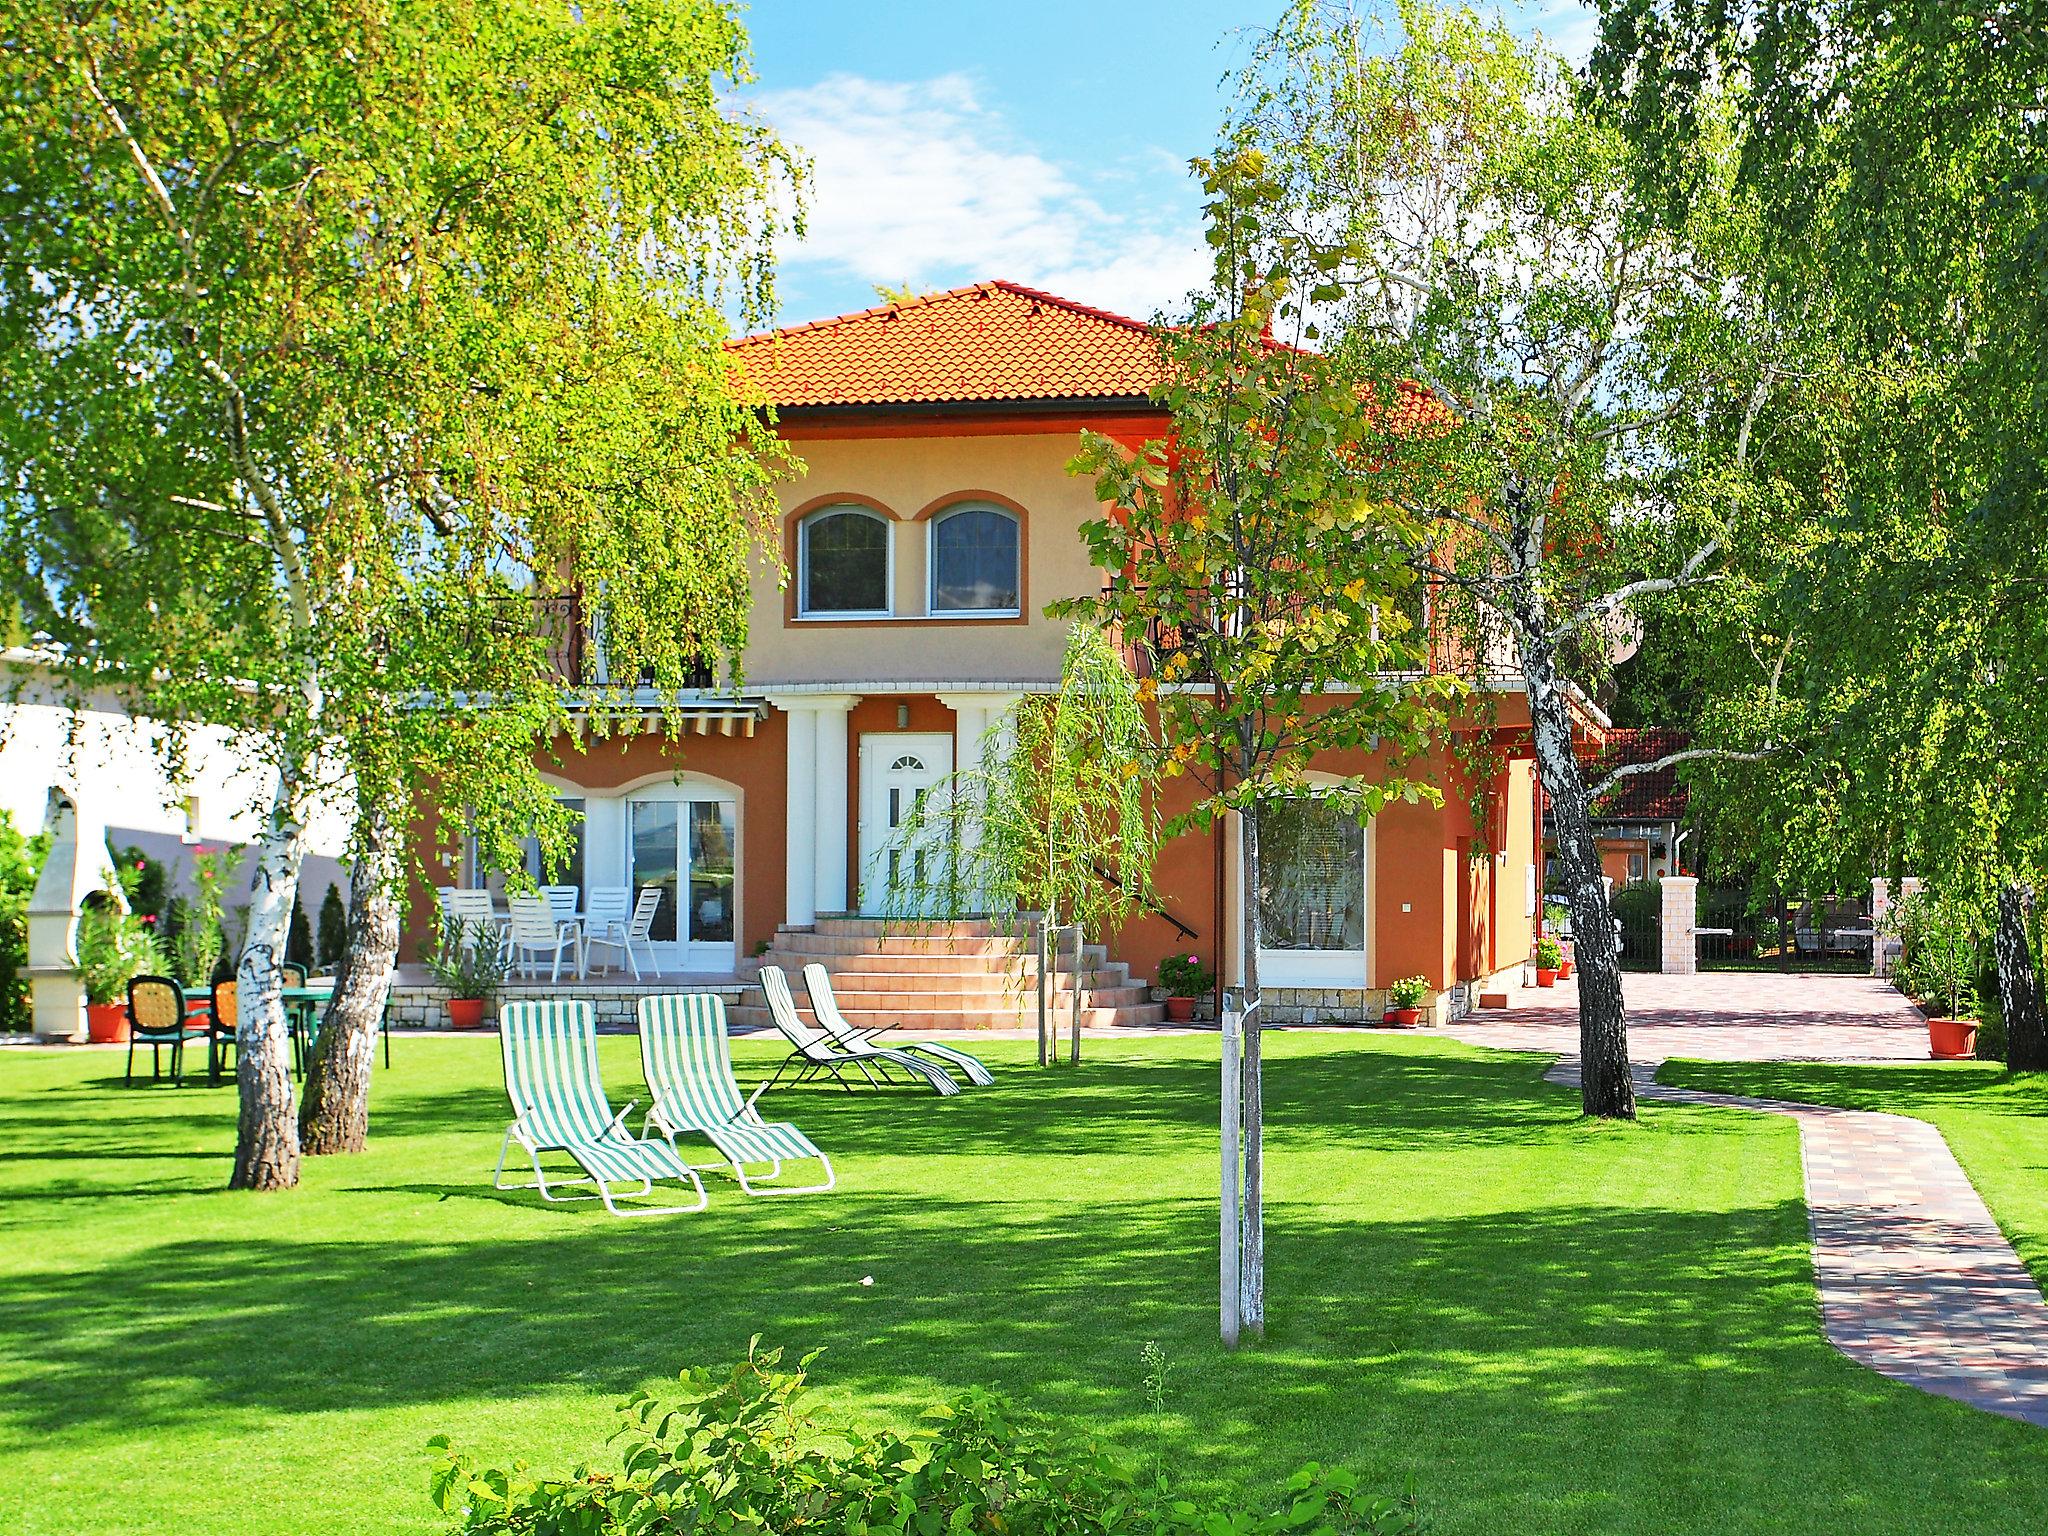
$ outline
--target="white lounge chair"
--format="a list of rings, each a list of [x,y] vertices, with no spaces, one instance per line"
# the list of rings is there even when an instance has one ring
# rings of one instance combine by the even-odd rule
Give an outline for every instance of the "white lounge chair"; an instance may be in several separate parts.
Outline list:
[[[746,1194],[765,1195],[829,1192],[837,1180],[828,1156],[791,1124],[765,1122],[754,1107],[762,1089],[751,1099],[743,1098],[731,1064],[723,999],[715,994],[674,994],[641,998],[637,1006],[643,1074],[654,1099],[643,1128],[658,1131],[673,1146],[677,1135],[695,1133],[707,1137],[726,1162],[696,1166],[701,1170],[729,1166]],[[784,1164],[815,1160],[823,1169],[824,1183],[759,1187],[780,1176]],[[749,1167],[768,1171],[750,1179]]]
[[[850,1056],[873,1055],[886,1048],[875,1046],[870,1033],[859,1030],[846,1019],[836,999],[828,970],[818,961],[804,965],[803,976],[818,1026]],[[988,1086],[995,1082],[991,1071],[977,1058],[962,1050],[930,1040],[905,1040],[892,1035],[887,1050],[919,1054],[935,1059],[941,1067],[965,1076],[974,1086]]]
[[[456,927],[464,935],[484,935],[497,946],[500,956],[504,957],[507,928],[505,919],[497,911],[490,891],[479,888],[442,887],[439,892],[444,924]]]
[[[509,898],[510,918],[509,948],[512,965],[523,973],[538,973],[540,957],[551,957],[550,981],[559,981],[562,955],[567,953],[580,975],[581,957],[578,926],[574,923],[559,921],[554,915],[552,905],[542,896],[513,895]]]
[[[796,1011],[785,973],[776,965],[763,966],[759,977],[775,1028],[792,1044],[792,1051],[761,1091],[781,1080],[784,1070],[797,1066],[794,1082],[800,1083],[819,1073],[828,1073],[848,1092],[854,1091],[845,1070],[852,1066],[871,1086],[882,1087],[892,1067],[944,1097],[960,1093],[959,1083],[941,1067],[903,1052],[878,1047],[858,1054],[846,1051],[821,1030],[803,1024]]]
[[[633,1105],[614,1115],[603,1090],[598,1065],[593,1009],[587,1002],[567,1000],[504,1004],[499,1012],[506,1091],[516,1116],[506,1133],[493,1183],[497,1189],[538,1189],[546,1201],[601,1199],[612,1215],[674,1214],[702,1210],[709,1201],[700,1179],[669,1141],[632,1137],[623,1124]],[[671,1178],[689,1185],[697,1196],[695,1205],[619,1208],[617,1198],[635,1199],[652,1193],[657,1180]],[[566,1154],[585,1172],[581,1177],[548,1181],[539,1154],[550,1151]],[[515,1141],[529,1156],[535,1177],[532,1184],[505,1181],[505,1162]],[[594,1183],[597,1195],[560,1196],[555,1189]],[[613,1185],[639,1186],[615,1197]]]

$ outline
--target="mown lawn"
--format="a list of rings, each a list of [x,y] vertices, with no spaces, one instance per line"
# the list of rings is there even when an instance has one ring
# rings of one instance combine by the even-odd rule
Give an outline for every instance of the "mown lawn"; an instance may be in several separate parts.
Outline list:
[[[1998,1063],[1949,1063],[1923,1066],[1786,1063],[1741,1064],[1672,1061],[1662,1067],[1658,1080],[1675,1086],[1897,1113],[1928,1121],[1937,1127],[2036,1281],[2048,1287],[2048,1074],[2009,1077]]]
[[[312,1165],[299,1192],[259,1198],[220,1191],[233,1126],[228,1090],[122,1090],[118,1055],[0,1051],[0,1531],[14,1532],[309,1533],[432,1531],[422,1441],[443,1430],[484,1454],[558,1466],[601,1455],[615,1399],[688,1363],[732,1360],[752,1336],[824,1353],[816,1371],[833,1407],[879,1420],[974,1383],[1147,1457],[1157,1442],[1184,1478],[1263,1499],[1306,1458],[1345,1463],[1392,1491],[1411,1479],[1440,1532],[2037,1531],[2048,1523],[2048,1433],[1896,1386],[1841,1359],[1819,1337],[1792,1123],[1740,1111],[1654,1106],[1636,1127],[1582,1125],[1574,1094],[1541,1085],[1536,1058],[1485,1054],[1429,1038],[1294,1033],[1273,1041],[1269,1083],[1273,1335],[1266,1347],[1224,1357],[1214,1342],[1214,1038],[1142,1039],[1096,1046],[1080,1072],[1038,1073],[1017,1044],[991,1044],[1000,1086],[953,1100],[780,1089],[766,1100],[840,1157],[842,1189],[827,1198],[754,1202],[721,1185],[704,1215],[632,1222],[488,1188],[503,1117],[491,1039],[405,1039],[379,1081],[374,1150]],[[1138,1351],[1153,1339],[1171,1359],[1167,1421],[1151,1423]],[[633,1040],[604,1041],[614,1102],[641,1092]],[[742,1074],[759,1071],[766,1049],[742,1043]]]

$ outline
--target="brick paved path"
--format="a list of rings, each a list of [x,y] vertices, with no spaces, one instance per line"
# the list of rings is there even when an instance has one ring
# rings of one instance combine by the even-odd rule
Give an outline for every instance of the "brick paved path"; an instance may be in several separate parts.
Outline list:
[[[1926,1059],[1925,1027],[1894,991],[1854,977],[1630,977],[1627,981],[1636,1092],[1644,1100],[1735,1106],[1788,1116],[1798,1123],[1824,1334],[1839,1351],[1879,1373],[1929,1392],[2048,1428],[2048,1305],[1936,1128],[1910,1117],[1664,1087],[1653,1082],[1658,1058],[1678,1054],[1726,1059]],[[1533,1050],[1576,1046],[1575,999],[1568,993],[1451,1029],[1473,1043]],[[1577,1086],[1579,1061],[1567,1052],[1545,1075],[1549,1082]],[[1760,1023],[1757,1008],[1774,1001],[1790,1005],[1786,1013]]]

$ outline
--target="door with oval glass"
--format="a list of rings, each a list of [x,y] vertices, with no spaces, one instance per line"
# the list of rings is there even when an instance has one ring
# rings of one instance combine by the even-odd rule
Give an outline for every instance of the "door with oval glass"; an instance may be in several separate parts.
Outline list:
[[[938,916],[945,904],[941,890],[947,852],[939,839],[931,836],[910,842],[900,831],[916,804],[952,771],[953,740],[949,733],[869,733],[861,736],[859,832],[861,911],[887,915]]]

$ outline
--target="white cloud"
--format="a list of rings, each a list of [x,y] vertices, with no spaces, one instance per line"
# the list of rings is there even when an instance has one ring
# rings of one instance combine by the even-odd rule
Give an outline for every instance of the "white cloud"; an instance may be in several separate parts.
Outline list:
[[[991,278],[1006,278],[1042,287],[1076,301],[1143,316],[1175,304],[1207,271],[1199,230],[1187,209],[1186,187],[1150,162],[1137,187],[1139,212],[1112,212],[1065,168],[1017,140],[1000,115],[982,103],[970,79],[956,73],[916,82],[893,82],[836,73],[812,87],[762,93],[754,104],[787,140],[812,157],[814,172],[806,237],[783,248],[784,267],[836,270],[868,283],[906,284],[923,290]],[[1112,171],[1102,177],[1128,198],[1131,185]],[[1147,208],[1146,183],[1156,174],[1159,189]]]

